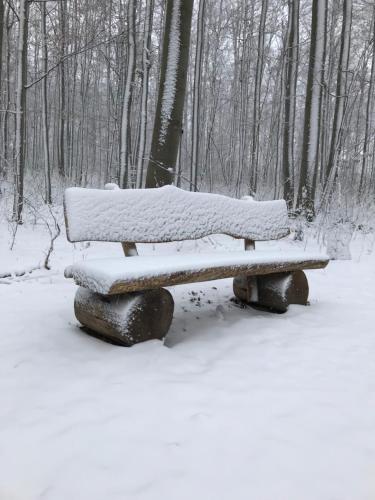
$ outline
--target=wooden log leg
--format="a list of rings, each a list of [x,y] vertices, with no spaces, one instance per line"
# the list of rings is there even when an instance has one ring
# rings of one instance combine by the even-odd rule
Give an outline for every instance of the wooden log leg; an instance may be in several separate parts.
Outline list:
[[[174,303],[171,293],[163,288],[119,295],[104,296],[93,292],[80,286],[75,297],[74,308],[76,317],[88,333],[117,345],[128,346],[151,339],[163,339],[168,331],[173,317]]]
[[[308,300],[309,287],[305,273],[300,270],[292,272],[284,273],[276,273],[254,277],[242,276],[234,279],[233,287],[235,295],[239,300],[255,307],[265,308],[271,311],[280,313],[286,312],[290,304],[297,304],[306,305]]]

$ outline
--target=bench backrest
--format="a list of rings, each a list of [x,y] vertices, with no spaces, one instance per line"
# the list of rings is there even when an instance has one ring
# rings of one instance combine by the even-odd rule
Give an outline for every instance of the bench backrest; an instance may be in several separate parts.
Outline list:
[[[196,239],[213,234],[226,234],[236,238],[242,238],[256,241],[278,239],[289,234],[289,225],[285,200],[258,202],[231,198],[223,195],[189,192],[169,185],[160,188],[150,189],[128,189],[106,190],[79,188],[69,188],[65,191],[64,206],[68,241],[72,242],[91,241],[125,242],[138,243],[156,243]]]

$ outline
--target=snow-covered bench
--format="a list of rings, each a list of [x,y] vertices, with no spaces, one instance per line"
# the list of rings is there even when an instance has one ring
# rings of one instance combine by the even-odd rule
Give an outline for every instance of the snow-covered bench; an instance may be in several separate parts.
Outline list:
[[[110,185],[108,190],[70,188],[65,191],[64,202],[67,235],[69,242],[94,241],[121,242],[126,258],[107,258],[83,261],[68,267],[65,272],[66,278],[73,278],[79,286],[75,300],[75,313],[78,320],[93,333],[120,345],[129,345],[152,338],[164,338],[172,320],[174,304],[171,294],[163,287],[180,284],[234,277],[234,293],[239,300],[283,313],[291,303],[307,304],[308,284],[302,269],[324,268],[328,262],[328,256],[301,252],[289,252],[285,254],[255,250],[255,241],[276,240],[289,234],[289,224],[286,206],[284,200],[260,202],[233,199],[222,195],[189,192],[170,186],[155,189],[133,190],[121,190]],[[135,243],[156,243],[196,239],[219,233],[246,240],[244,251],[146,256],[139,256]]]

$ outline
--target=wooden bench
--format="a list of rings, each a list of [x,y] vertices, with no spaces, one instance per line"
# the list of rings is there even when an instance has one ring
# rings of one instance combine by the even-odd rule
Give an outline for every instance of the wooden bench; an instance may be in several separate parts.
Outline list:
[[[74,303],[76,317],[89,332],[117,344],[129,346],[152,338],[162,339],[166,335],[172,320],[174,305],[172,295],[164,287],[180,284],[234,277],[234,293],[241,302],[284,313],[290,304],[307,304],[308,284],[303,269],[324,268],[328,262],[328,256],[291,251],[286,253],[255,250],[255,241],[276,240],[289,235],[289,224],[286,205],[283,200],[259,202],[233,199],[222,195],[188,192],[172,186],[140,190],[121,190],[110,184],[106,190],[78,188],[67,188],[64,198],[67,237],[70,242],[94,241],[121,242],[126,258],[106,258],[83,261],[68,267],[65,272],[66,278],[73,278],[79,286]],[[243,251],[145,256],[138,256],[136,243],[157,243],[197,239],[206,236],[220,233],[243,239],[245,243]]]

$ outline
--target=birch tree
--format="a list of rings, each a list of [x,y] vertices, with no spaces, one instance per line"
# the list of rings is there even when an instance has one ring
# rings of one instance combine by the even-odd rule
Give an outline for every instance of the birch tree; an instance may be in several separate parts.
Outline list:
[[[182,122],[189,54],[191,23],[192,18],[193,0],[167,0],[167,4],[160,75],[158,99],[155,118],[151,149],[146,180],[146,187],[155,187],[169,184],[173,181],[178,151],[182,130]]]

